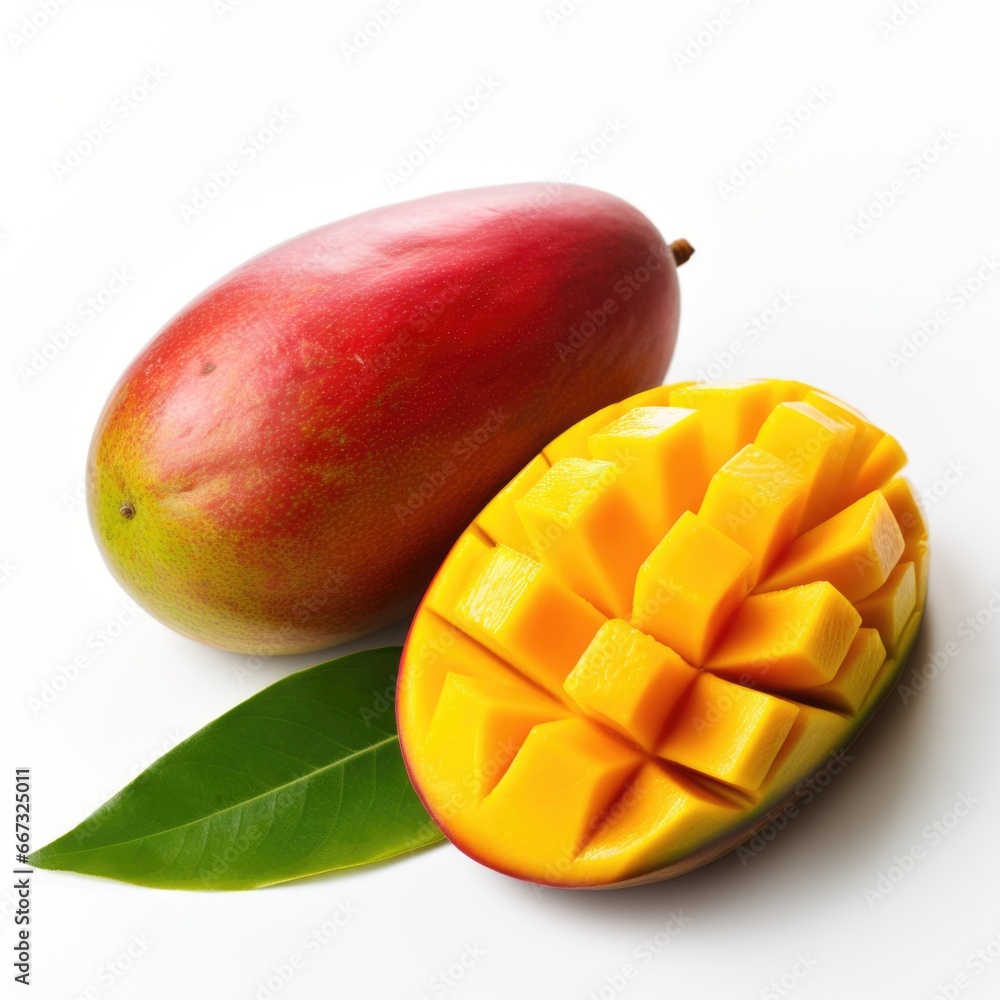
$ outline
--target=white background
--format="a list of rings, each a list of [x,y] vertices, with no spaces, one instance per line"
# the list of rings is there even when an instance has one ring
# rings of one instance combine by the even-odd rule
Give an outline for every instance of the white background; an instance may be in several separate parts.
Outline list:
[[[1000,936],[997,751],[1000,627],[985,623],[968,643],[956,631],[970,614],[988,623],[1000,605],[1000,555],[996,519],[1000,281],[989,259],[1000,252],[997,5],[986,0],[907,0],[892,27],[893,0],[842,0],[838,3],[581,0],[561,21],[549,16],[559,0],[402,0],[379,36],[353,55],[344,48],[385,0],[174,0],[156,5],[117,0],[71,0],[28,40],[23,21],[43,4],[5,0],[0,16],[2,369],[3,473],[0,591],[4,620],[4,768],[33,767],[35,847],[66,831],[166,748],[289,670],[328,658],[321,653],[267,662],[244,677],[245,658],[199,646],[142,615],[100,653],[98,636],[128,605],[99,558],[79,496],[89,435],[109,388],[140,347],[198,291],[247,257],[295,233],[380,204],[459,187],[569,176],[634,201],[670,238],[688,237],[698,253],[683,269],[683,327],[670,378],[783,375],[816,383],[855,403],[907,445],[914,482],[930,496],[933,566],[926,624],[910,665],[922,675],[951,640],[959,650],[907,703],[894,693],[840,777],[746,864],[734,854],[675,882],[611,893],[542,892],[482,868],[446,844],[386,866],[244,894],[166,892],[44,871],[34,881],[34,997],[412,998],[443,995],[441,975],[471,946],[485,953],[446,994],[452,998],[609,996],[624,964],[640,966],[620,995],[631,998],[838,997],[927,998],[965,972],[961,997],[996,997],[1000,960],[978,973],[966,961]],[[438,126],[447,137],[402,183],[386,175]],[[302,944],[343,902],[357,914],[314,956]],[[651,962],[635,954],[675,911],[691,920]],[[864,894],[918,843],[925,855],[881,900]],[[293,119],[252,161],[239,151],[279,110]],[[200,212],[182,211],[232,158],[241,170]],[[74,168],[55,167],[106,116],[114,127]],[[32,704],[81,652],[89,663],[50,705]],[[22,367],[74,319],[79,330],[30,378]],[[978,804],[937,842],[928,830],[967,792]],[[119,269],[129,281],[90,322],[80,314]],[[446,125],[451,107],[473,93],[482,77],[492,90],[469,117]],[[141,85],[152,67],[164,78],[123,117],[118,95]],[[10,890],[0,889],[5,957],[13,944]],[[306,963],[286,985],[270,976],[298,952]],[[793,302],[779,318],[765,312],[782,293]],[[366,643],[400,639],[403,625]]]

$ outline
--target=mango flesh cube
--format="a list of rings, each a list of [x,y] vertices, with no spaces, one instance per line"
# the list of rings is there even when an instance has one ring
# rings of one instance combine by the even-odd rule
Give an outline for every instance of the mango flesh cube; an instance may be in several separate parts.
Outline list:
[[[550,466],[560,460],[573,457],[586,458],[591,457],[587,445],[589,437],[600,430],[629,408],[623,403],[615,403],[598,411],[575,424],[544,447],[541,454]]]
[[[754,587],[776,558],[794,539],[803,512],[806,482],[784,462],[751,445],[746,445],[711,478],[698,515],[751,554],[751,561],[748,571],[748,586]]]
[[[639,513],[646,521],[649,535],[655,544],[684,511],[697,509],[710,476],[705,453],[701,418],[697,411],[665,407],[635,407],[589,438],[589,449],[594,458],[615,463],[621,468],[623,480],[629,484],[632,494],[642,498]],[[683,470],[683,474],[668,474],[668,470]]]
[[[650,762],[643,765],[621,796],[623,807],[619,816],[613,808],[608,821],[598,828],[574,862],[573,870],[581,879],[599,884],[605,881],[616,881],[637,870],[644,870],[655,864],[679,860],[695,845],[712,840],[738,813],[731,803],[718,799],[676,773],[671,773],[659,763]]]
[[[877,629],[885,646],[888,656],[895,658],[898,652],[900,637],[916,606],[917,589],[914,563],[908,562],[897,565],[881,589],[856,604],[865,627]]]
[[[727,383],[691,383],[677,388],[670,395],[670,406],[698,410],[704,419],[709,471],[713,472],[745,445],[752,443],[761,426],[779,401],[789,398],[789,392],[797,398],[796,384],[762,380]]]
[[[424,603],[430,610],[451,621],[456,606],[468,591],[493,551],[491,544],[477,533],[467,532],[458,541],[449,556],[447,572],[439,572],[435,577],[424,598]]]
[[[771,688],[778,686],[793,690],[824,684],[836,674],[861,623],[861,616],[844,596],[826,581],[785,590],[752,595],[743,602],[706,664],[707,669],[722,676]]]
[[[800,383],[774,380],[727,384],[658,386],[586,417],[543,449],[484,509],[455,545],[415,615],[401,660],[396,703],[399,738],[409,775],[434,820],[464,852],[502,872],[546,885],[581,887],[630,884],[678,875],[732,849],[806,789],[820,770],[842,768],[839,754],[882,702],[902,670],[922,619],[929,560],[927,528],[912,489],[896,472],[905,458],[897,442],[840,399]]]
[[[726,621],[749,592],[748,572],[751,561],[751,554],[697,515],[687,512],[682,515],[640,568],[636,582],[631,622],[677,652],[692,665],[701,666]]]
[[[827,416],[854,429],[854,436],[844,464],[843,479],[849,488],[842,491],[838,497],[839,504],[847,504],[858,498],[859,494],[853,493],[853,484],[865,461],[885,433],[870,423],[861,413],[835,397],[815,390],[806,393],[802,401],[814,407]]]
[[[727,783],[751,791],[759,787],[783,742],[798,712],[798,706],[769,694],[731,683],[710,673],[700,673],[681,716],[657,751],[660,756]]]
[[[407,639],[406,656],[412,668],[401,677],[400,685],[407,684],[399,703],[412,713],[412,722],[428,728],[447,676],[451,674],[504,681],[525,691],[538,691],[537,687],[523,677],[501,658],[467,635],[453,623],[428,609],[414,624]]]
[[[627,617],[637,569],[657,540],[644,527],[639,505],[623,480],[622,470],[612,462],[572,458],[557,461],[524,496],[513,503],[538,558],[570,589],[582,596],[607,616]]]
[[[698,672],[673,651],[621,620],[612,620],[603,625],[564,683],[564,689],[583,710],[635,742],[647,751],[653,750],[669,716],[698,676]]]
[[[535,553],[514,506],[514,501],[524,496],[542,477],[551,467],[542,455],[537,455],[483,510],[474,522],[494,544],[504,544],[529,556]]]
[[[927,544],[927,526],[911,485],[905,478],[897,477],[880,489],[890,507],[904,536],[905,546],[900,562],[914,562],[917,593],[916,605],[921,606],[925,603],[929,565],[929,552]]]
[[[810,530],[796,539],[760,587],[761,591],[781,590],[824,579],[834,586],[851,602],[856,602],[871,594],[883,585],[905,549],[903,536],[888,504],[880,492],[875,491]]]
[[[830,417],[804,401],[779,404],[762,424],[755,441],[757,447],[779,458],[798,472],[806,480],[806,497],[801,528],[808,529],[826,517],[836,495],[854,437],[854,428]]]
[[[886,650],[878,631],[873,628],[862,627],[858,631],[844,660],[834,677],[825,684],[803,690],[800,696],[805,700],[812,701],[831,709],[851,713],[859,709],[886,657]]]
[[[632,409],[639,407],[665,407],[670,406],[670,394],[683,386],[695,384],[691,382],[685,383],[675,383],[671,385],[660,385],[648,390],[643,391],[630,397],[622,404],[617,404],[617,415],[625,413]],[[591,430],[591,434],[596,432]]]
[[[625,784],[643,763],[643,757],[590,722],[578,717],[538,725],[528,735],[510,767],[483,803],[481,809],[483,822],[498,828],[518,829],[522,848],[547,859],[553,868],[572,862],[583,844],[601,820],[602,814],[620,794]]]
[[[468,796],[480,801],[493,789],[517,754],[528,734],[535,725],[565,717],[567,713],[560,703],[493,678],[479,678],[450,673],[446,677],[428,733],[428,752],[438,756],[440,774],[449,776],[451,788],[438,791],[451,796]]]
[[[456,624],[538,684],[550,690],[560,691],[563,682],[605,620],[601,614],[580,597],[562,586],[546,568],[508,547],[499,545],[491,553],[479,575],[453,612]]]
[[[810,775],[823,767],[837,762],[836,751],[842,746],[846,735],[851,729],[851,719],[843,714],[807,704],[800,704],[798,713],[763,783],[764,787],[788,787],[793,781],[801,781],[804,775]]]
[[[898,441],[889,434],[884,434],[861,467],[853,484],[853,495],[863,495],[884,485],[906,464],[906,455]]]
[[[927,526],[911,484],[904,477],[897,477],[879,489],[886,500],[899,526],[908,546],[927,537]]]
[[[899,664],[905,661],[912,648],[920,628],[923,608],[919,607],[914,610],[905,626],[897,643],[897,658],[887,658],[880,669],[872,685],[858,714],[862,716],[875,707],[885,698],[900,673]]]

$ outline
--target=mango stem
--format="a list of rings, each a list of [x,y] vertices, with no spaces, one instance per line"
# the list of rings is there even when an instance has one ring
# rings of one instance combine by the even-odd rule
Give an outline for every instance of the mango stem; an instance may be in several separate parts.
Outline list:
[[[676,266],[681,266],[694,254],[695,250],[687,240],[683,239],[678,239],[669,244],[669,248],[674,258]]]

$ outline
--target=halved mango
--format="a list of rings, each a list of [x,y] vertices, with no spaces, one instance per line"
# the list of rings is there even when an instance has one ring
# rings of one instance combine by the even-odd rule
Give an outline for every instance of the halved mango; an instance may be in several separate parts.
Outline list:
[[[837,398],[798,383],[777,380],[718,385],[684,384],[653,389],[583,420],[544,449],[482,512],[449,555],[415,617],[401,663],[397,700],[400,741],[413,783],[443,831],[468,854],[501,871],[544,884],[579,887],[625,884],[670,877],[710,860],[746,839],[851,740],[894,683],[919,627],[927,580],[927,529],[908,483],[895,477],[905,458],[897,442]]]

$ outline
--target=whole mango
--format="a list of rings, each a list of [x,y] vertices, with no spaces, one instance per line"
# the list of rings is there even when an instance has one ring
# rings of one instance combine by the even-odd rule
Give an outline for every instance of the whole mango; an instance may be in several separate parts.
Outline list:
[[[136,358],[112,392],[95,431],[88,464],[88,503],[93,530],[108,566],[125,589],[155,617],[183,634],[234,651],[275,654],[319,649],[378,628],[410,611],[451,544],[484,503],[545,443],[588,413],[662,382],[675,342],[679,309],[676,267],[692,251],[682,240],[669,247],[646,216],[619,198],[581,187],[525,184],[444,194],[372,211],[301,235],[239,266],[184,309]]]

